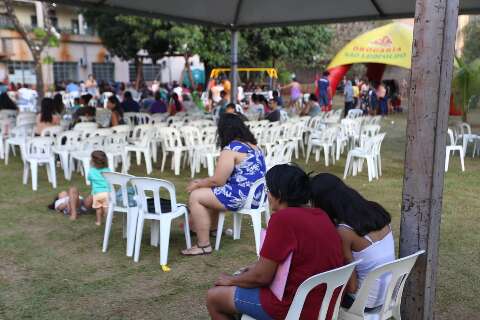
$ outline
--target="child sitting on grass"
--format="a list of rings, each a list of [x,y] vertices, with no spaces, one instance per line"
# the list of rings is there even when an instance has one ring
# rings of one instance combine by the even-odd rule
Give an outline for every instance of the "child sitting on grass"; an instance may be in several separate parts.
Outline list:
[[[108,162],[106,154],[102,151],[93,151],[91,155],[91,167],[88,173],[88,179],[90,182],[92,189],[91,193],[93,198],[93,202],[92,206],[96,211],[96,225],[101,226],[103,216],[106,216],[107,211],[110,188],[108,183],[101,173],[106,172],[110,172],[110,169],[108,167]]]

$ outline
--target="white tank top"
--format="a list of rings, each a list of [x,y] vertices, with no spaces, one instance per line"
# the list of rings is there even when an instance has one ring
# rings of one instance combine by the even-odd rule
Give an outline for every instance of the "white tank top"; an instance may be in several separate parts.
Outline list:
[[[393,234],[390,226],[389,225],[390,231],[382,240],[375,242],[367,235],[363,237],[372,244],[359,252],[352,251],[353,259],[354,261],[363,260],[354,268],[357,274],[358,288],[360,288],[364,280],[371,271],[378,266],[395,260],[395,251]],[[376,283],[370,287],[366,308],[374,308],[383,304],[385,299],[386,291],[391,278],[391,274],[383,274],[380,278],[376,279]],[[353,228],[345,224],[340,224],[338,225],[352,230]],[[352,296],[355,297],[354,293]]]

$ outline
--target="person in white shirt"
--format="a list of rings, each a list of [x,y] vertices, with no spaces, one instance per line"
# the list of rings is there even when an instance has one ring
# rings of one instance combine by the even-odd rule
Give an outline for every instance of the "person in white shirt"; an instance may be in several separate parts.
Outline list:
[[[18,107],[21,112],[36,112],[37,108],[36,104],[38,95],[36,91],[30,88],[29,84],[24,84],[17,92],[17,103]]]

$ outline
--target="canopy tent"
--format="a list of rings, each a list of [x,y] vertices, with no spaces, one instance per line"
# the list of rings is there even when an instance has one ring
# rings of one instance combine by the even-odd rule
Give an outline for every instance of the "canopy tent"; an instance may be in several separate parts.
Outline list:
[[[238,28],[341,22],[408,17],[415,17],[412,63],[411,84],[409,104],[405,160],[405,168],[400,235],[400,255],[405,256],[421,249],[427,249],[426,255],[419,258],[415,267],[409,278],[404,298],[405,305],[402,309],[402,317],[410,320],[434,318],[435,295],[438,260],[438,249],[442,203],[446,138],[455,42],[458,14],[471,14],[480,13],[480,0],[262,0],[178,0],[174,1],[158,0],[138,0],[133,2],[125,0],[43,0],[77,6],[104,9],[108,11],[157,17],[171,20],[223,27],[232,30],[232,74],[236,74],[238,45]],[[236,77],[232,77],[232,99],[236,91]]]
[[[111,12],[113,11],[164,18],[169,20],[208,25],[232,29],[239,29],[249,27],[257,27],[300,24],[327,23],[368,20],[413,17],[415,10],[415,0],[292,0],[177,0],[173,1],[159,0],[155,1],[149,0],[139,0],[135,1],[123,0],[54,0],[53,2],[100,9],[107,9]],[[460,13],[480,13],[480,4],[478,0],[461,0]]]
[[[363,63],[367,64],[367,78],[372,81],[380,81],[382,77],[386,65],[394,66],[411,69],[411,61],[413,37],[413,26],[404,23],[394,22],[366,32],[357,37],[344,46],[332,60],[327,68],[330,73],[329,77],[331,92],[335,92],[338,83],[348,71],[353,63]]]

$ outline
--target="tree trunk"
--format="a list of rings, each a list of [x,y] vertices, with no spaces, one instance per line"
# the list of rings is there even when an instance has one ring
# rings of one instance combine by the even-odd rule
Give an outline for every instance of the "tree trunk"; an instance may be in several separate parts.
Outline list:
[[[192,90],[196,89],[195,88],[195,84],[192,72],[189,61],[190,56],[187,52],[185,55],[185,69],[186,69],[190,84]],[[183,77],[181,80],[182,84],[183,82]]]
[[[39,53],[36,53],[32,54],[34,62],[35,71],[36,77],[36,89],[38,96],[37,105],[37,109],[38,107],[44,97],[45,93],[45,87],[43,75],[42,64],[41,56]]]
[[[410,320],[432,320],[436,318],[434,313],[438,267],[440,228],[442,208],[446,143],[452,77],[453,73],[454,49],[458,15],[459,0],[417,0],[416,5],[409,100],[404,178],[400,235],[400,257],[404,257],[420,250],[426,250],[426,253],[419,257],[407,281],[403,295],[402,318]]]
[[[138,90],[140,90],[139,89],[144,77],[143,76],[143,63],[142,58],[138,57],[136,57],[134,62],[135,64],[136,76],[135,85],[135,89]]]

